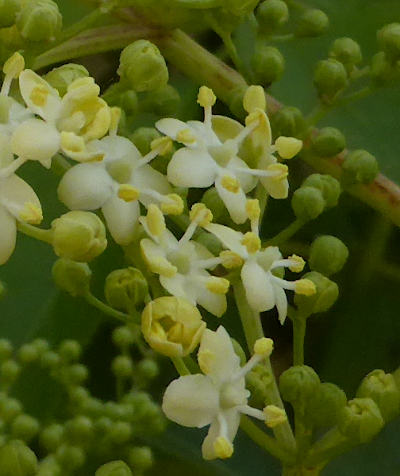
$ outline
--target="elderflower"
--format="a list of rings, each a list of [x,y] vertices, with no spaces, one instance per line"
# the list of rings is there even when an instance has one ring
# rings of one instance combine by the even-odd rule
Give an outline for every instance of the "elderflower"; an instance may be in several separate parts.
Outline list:
[[[173,421],[183,426],[199,428],[210,425],[209,431],[202,445],[202,451],[204,459],[229,458],[233,453],[233,447],[232,443],[238,430],[241,414],[249,415],[267,423],[271,411],[266,412],[250,407],[247,402],[250,394],[245,385],[245,375],[264,358],[268,358],[272,351],[272,339],[263,338],[255,342],[255,353],[247,363],[241,368],[239,356],[235,352],[229,335],[224,327],[220,326],[215,332],[208,329],[204,330],[201,340],[198,355],[198,363],[203,374],[187,375],[179,378],[170,383],[164,394],[162,408],[167,417]],[[279,423],[274,415],[272,422],[278,424],[286,420],[281,418]]]

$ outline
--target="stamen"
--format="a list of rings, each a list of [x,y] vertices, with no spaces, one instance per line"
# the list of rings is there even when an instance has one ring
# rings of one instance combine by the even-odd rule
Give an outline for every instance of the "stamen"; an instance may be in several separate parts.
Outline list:
[[[232,382],[243,378],[258,364],[262,361],[264,357],[262,355],[258,354],[253,354],[253,355],[243,367],[237,372],[236,372],[232,378]]]
[[[228,291],[230,286],[230,282],[226,279],[212,276],[206,279],[206,288],[211,292],[215,294],[222,295],[226,294]]]
[[[164,232],[166,230],[166,226],[164,217],[159,208],[155,204],[150,204],[148,208],[146,219],[146,224],[151,235],[156,236],[161,236]]]
[[[241,243],[247,248],[248,253],[253,254],[258,252],[261,248],[261,241],[258,235],[252,232],[247,232],[244,236]]]
[[[204,260],[200,260],[196,261],[196,266],[197,266],[202,269],[209,269],[214,268],[220,264],[224,263],[223,262],[223,260],[221,258],[217,257],[216,258],[212,258]]]
[[[222,177],[221,182],[222,187],[223,187],[230,192],[236,194],[240,191],[240,184],[238,180],[234,177],[227,175],[226,175]]]
[[[252,407],[248,405],[244,405],[237,408],[240,412],[244,414],[255,418],[261,421],[265,421],[266,417],[263,411]]]
[[[11,85],[13,79],[16,79],[23,70],[25,66],[25,62],[23,56],[16,52],[5,62],[3,68],[3,72],[5,76],[0,93],[2,95],[7,96],[9,93]]]
[[[277,277],[273,275],[271,275],[270,278],[277,284],[284,289],[288,290],[295,291],[296,286],[295,282],[291,282]]]
[[[139,197],[140,193],[138,189],[129,184],[122,184],[119,186],[118,193],[118,197],[126,202],[131,202],[137,200]]]

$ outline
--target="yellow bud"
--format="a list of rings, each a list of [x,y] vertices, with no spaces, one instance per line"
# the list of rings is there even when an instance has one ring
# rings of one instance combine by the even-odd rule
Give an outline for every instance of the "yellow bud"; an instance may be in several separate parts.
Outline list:
[[[266,99],[265,92],[262,86],[258,86],[252,85],[247,90],[244,96],[243,102],[243,106],[245,110],[249,113],[256,111],[257,109],[261,109],[262,111],[266,111]]]
[[[269,405],[265,407],[263,411],[266,419],[265,420],[266,425],[271,428],[274,428],[287,421],[287,416],[285,410],[274,405]]]
[[[228,292],[230,284],[229,280],[228,280],[224,278],[214,277],[210,277],[207,281],[207,282],[206,286],[209,291],[215,294],[225,294]]]
[[[242,244],[246,247],[248,252],[251,254],[255,253],[261,249],[261,241],[260,239],[255,233],[251,232],[247,232],[244,236],[242,240]]]
[[[24,205],[23,209],[19,212],[19,219],[23,221],[24,222],[31,224],[40,224],[43,219],[42,211],[41,208],[34,204],[30,202],[26,202]]]
[[[268,166],[267,169],[268,171],[276,173],[277,174],[269,178],[275,181],[281,181],[286,179],[288,175],[288,169],[287,165],[279,163],[275,163]]]
[[[259,201],[258,199],[248,199],[246,203],[246,210],[248,217],[251,221],[258,221],[260,217],[261,212],[260,208]]]
[[[303,271],[305,264],[305,262],[303,258],[299,256],[295,255],[293,255],[289,257],[290,260],[294,262],[294,264],[293,264],[289,267],[290,271],[295,272],[299,272]]]
[[[240,189],[240,184],[238,180],[234,177],[227,175],[226,175],[222,177],[221,181],[221,185],[227,190],[232,193],[238,193]]]
[[[177,133],[176,138],[177,141],[184,144],[192,144],[196,143],[196,138],[190,129],[183,129]]]
[[[118,197],[126,202],[131,202],[137,200],[139,197],[140,193],[138,189],[129,184],[122,184],[119,186],[118,193]]]
[[[217,458],[224,459],[230,458],[233,454],[234,449],[232,443],[226,438],[222,436],[218,436],[214,442],[214,450],[217,457]]]
[[[158,150],[159,155],[165,155],[169,153],[171,151],[172,147],[172,141],[169,137],[165,136],[164,137],[160,137],[155,139],[151,142],[150,146],[152,151]]]
[[[227,250],[220,252],[220,257],[222,261],[222,265],[227,269],[230,269],[242,266],[243,262],[243,259],[237,254],[231,251]]]
[[[46,105],[48,96],[49,94],[49,90],[43,85],[39,85],[41,86],[36,86],[32,91],[30,95],[31,100],[35,105],[39,107],[43,107]]]
[[[161,236],[164,232],[166,230],[166,226],[164,217],[160,209],[154,204],[150,204],[148,208],[146,219],[146,223],[149,230],[152,235],[157,236]]]
[[[261,356],[266,357],[266,358],[270,356],[273,350],[274,344],[272,339],[263,337],[257,340],[256,341],[254,345],[254,353]]]
[[[197,101],[200,106],[204,108],[208,107],[212,107],[215,103],[216,101],[216,97],[213,91],[209,88],[205,86],[201,86],[203,87],[200,87]]]
[[[177,194],[170,194],[166,196],[167,200],[166,201],[161,203],[161,209],[163,213],[173,215],[179,215],[183,212],[184,208],[184,204],[182,198]]]
[[[191,208],[190,215],[189,213],[190,219],[191,221],[195,221],[198,225],[204,227],[208,225],[212,222],[213,216],[211,211],[202,203],[195,203]]]
[[[17,52],[16,51],[4,64],[3,69],[3,73],[8,76],[10,76],[13,78],[17,78],[22,71],[23,71],[25,66],[25,62],[23,56]]]
[[[316,287],[314,283],[311,280],[307,279],[301,279],[295,282],[295,293],[301,295],[310,296],[316,293]]]
[[[276,149],[279,155],[284,159],[290,159],[299,153],[302,148],[303,144],[301,140],[291,137],[280,136],[280,137],[276,139],[275,144]]]

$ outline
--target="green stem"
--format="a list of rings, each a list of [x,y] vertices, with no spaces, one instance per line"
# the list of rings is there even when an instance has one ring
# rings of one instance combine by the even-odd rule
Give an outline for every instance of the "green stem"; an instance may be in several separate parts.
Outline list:
[[[35,239],[41,241],[52,244],[53,232],[51,229],[46,230],[38,228],[29,224],[22,222],[18,222],[17,225],[18,230],[26,235]]]
[[[110,8],[105,9],[103,8],[97,8],[89,13],[81,19],[73,24],[69,27],[63,30],[61,38],[62,41],[65,41],[92,27],[100,20],[107,16],[110,12]]]
[[[341,434],[337,428],[334,428],[329,431],[312,446],[305,459],[305,464],[311,466],[324,464],[340,454],[350,449],[352,446],[348,439]]]
[[[96,308],[105,314],[112,317],[117,319],[125,323],[131,320],[131,316],[127,314],[123,313],[112,308],[97,298],[92,294],[89,291],[84,297],[87,302],[92,306]]]
[[[293,324],[293,365],[304,365],[304,343],[306,331],[306,319],[299,317],[295,316],[292,320]]]
[[[190,375],[191,373],[189,370],[181,357],[171,357],[171,360],[180,376]]]
[[[305,222],[297,218],[297,219],[288,226],[274,237],[267,240],[262,246],[278,246],[288,240],[304,226]]]

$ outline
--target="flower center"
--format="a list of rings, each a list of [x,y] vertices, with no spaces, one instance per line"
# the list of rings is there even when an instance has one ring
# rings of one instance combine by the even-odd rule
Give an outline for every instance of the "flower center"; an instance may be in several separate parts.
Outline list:
[[[220,404],[222,408],[227,409],[241,405],[245,405],[247,403],[246,392],[244,389],[239,389],[234,385],[228,381],[222,388],[220,394]]]
[[[175,250],[169,253],[168,254],[168,261],[177,268],[179,274],[188,274],[190,269],[190,262],[191,258],[189,253],[185,251],[179,250]]]
[[[128,158],[121,158],[110,163],[106,166],[108,172],[113,179],[117,182],[121,184],[125,184],[130,182],[131,177],[133,168],[132,163]]]

